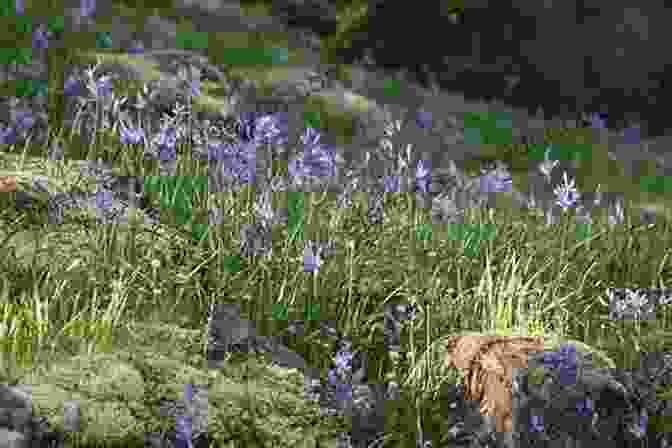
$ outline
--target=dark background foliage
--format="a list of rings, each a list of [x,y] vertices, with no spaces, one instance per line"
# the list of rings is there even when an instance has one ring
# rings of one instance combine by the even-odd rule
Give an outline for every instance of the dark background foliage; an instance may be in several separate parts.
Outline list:
[[[619,129],[633,122],[642,122],[642,137],[664,135],[668,127],[665,109],[670,98],[669,77],[672,73],[672,53],[665,51],[670,39],[669,25],[672,13],[662,0],[625,1],[571,0],[471,0],[464,3],[464,10],[453,18],[445,0],[423,0],[421,8],[406,2],[371,0],[367,17],[347,30],[350,47],[335,51],[342,62],[351,62],[362,57],[366,48],[370,49],[377,65],[392,69],[406,68],[425,84],[431,72],[442,88],[463,93],[467,99],[499,99],[513,106],[522,107],[534,112],[540,107],[547,118],[560,115],[575,118],[582,112],[607,113],[609,127]],[[521,82],[512,90],[507,92],[505,76],[518,75]]]

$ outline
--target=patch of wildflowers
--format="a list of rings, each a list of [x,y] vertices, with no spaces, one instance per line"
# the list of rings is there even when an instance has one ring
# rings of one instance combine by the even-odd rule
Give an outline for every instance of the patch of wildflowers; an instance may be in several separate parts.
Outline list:
[[[193,432],[193,418],[190,411],[179,413],[176,417],[176,435],[178,446],[192,448]],[[193,386],[190,384],[185,384],[184,389],[184,401],[188,408],[190,407],[193,399]]]
[[[479,177],[479,188],[481,192],[485,193],[512,192],[512,178],[508,173],[490,172]]]
[[[288,138],[287,119],[286,114],[282,113],[277,113],[260,116],[255,122],[255,128],[254,139],[260,144],[285,144]]]
[[[121,143],[126,145],[135,144],[140,144],[146,140],[145,136],[144,131],[141,127],[131,127],[133,126],[126,127],[123,122],[119,129],[120,135],[120,139]]]
[[[571,385],[576,383],[578,367],[577,364],[577,354],[576,347],[571,344],[562,344],[560,348],[557,352],[545,352],[543,355],[543,366],[555,370],[559,373],[559,380],[562,385]]]

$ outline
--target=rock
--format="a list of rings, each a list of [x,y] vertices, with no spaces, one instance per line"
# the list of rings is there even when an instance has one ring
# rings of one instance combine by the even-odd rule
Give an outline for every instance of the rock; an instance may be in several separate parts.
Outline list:
[[[331,2],[324,0],[281,0],[273,2],[271,10],[272,14],[291,26],[309,29],[322,35],[336,32],[337,24],[337,12],[336,8]]]
[[[194,25],[195,31],[207,33],[228,32],[246,32],[255,31],[272,33],[285,31],[286,27],[281,21],[274,17],[261,15],[250,16],[245,14],[238,1],[222,0],[181,0],[174,3],[173,11],[192,20]]]
[[[609,128],[614,129],[634,111],[651,125],[647,132],[649,136],[664,136],[669,127],[661,118],[661,105],[670,92],[663,84],[665,60],[641,61],[643,45],[664,46],[665,21],[670,14],[654,4],[631,9],[613,5],[598,9],[578,6],[573,2],[531,3],[522,1],[506,4],[484,0],[465,6],[461,21],[456,23],[447,12],[444,1],[426,2],[423,7],[410,10],[403,4],[391,4],[382,1],[370,2],[366,24],[351,30],[352,46],[343,53],[349,63],[361,57],[366,49],[372,49],[376,60],[381,65],[407,68],[426,84],[430,78],[421,67],[426,64],[443,89],[462,92],[470,100],[495,98],[513,106],[524,108],[532,112],[540,105],[549,117],[567,113],[596,112],[609,105]],[[422,28],[409,37],[402,32],[411,22],[424,24]],[[438,36],[453,43],[448,46],[427,46]],[[597,29],[609,39],[599,42],[587,38]],[[568,45],[581,49],[573,52],[550,51]],[[561,32],[566,37],[559,42],[555,37]],[[518,79],[517,85],[513,86],[511,79]]]
[[[147,18],[146,23],[141,35],[141,39],[146,43],[146,48],[159,49],[167,49],[176,48],[177,44],[177,27],[175,23],[159,16],[151,16]]]
[[[296,370],[268,366],[251,358],[242,365],[210,370],[196,348],[201,332],[160,324],[143,324],[126,333],[128,348],[116,347],[108,353],[59,357],[46,366],[25,374],[19,380],[20,386],[0,386],[0,399],[4,409],[14,412],[2,414],[12,419],[0,422],[4,435],[0,446],[17,448],[46,445],[34,443],[50,440],[67,440],[72,436],[66,429],[79,427],[79,436],[87,437],[94,443],[123,443],[131,445],[153,440],[157,448],[168,448],[167,442],[175,439],[175,417],[185,412],[192,412],[194,441],[205,439],[214,442],[228,440],[244,441],[249,429],[238,418],[245,402],[245,387],[253,388],[256,400],[267,400],[273,395],[279,408],[266,416],[274,419],[274,428],[263,424],[265,433],[282,434],[281,440],[289,447],[323,436],[318,428],[293,428],[292,419],[300,415],[308,416],[313,412],[315,422],[324,429],[317,405],[303,399],[304,380]],[[181,396],[186,384],[193,384],[193,401],[187,401]],[[256,370],[255,379],[246,377],[245,368]]]

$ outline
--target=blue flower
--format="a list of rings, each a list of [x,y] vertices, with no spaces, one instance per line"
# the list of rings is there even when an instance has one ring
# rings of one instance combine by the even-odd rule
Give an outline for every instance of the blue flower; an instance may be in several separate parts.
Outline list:
[[[557,352],[545,352],[543,355],[543,364],[547,367],[558,371],[560,383],[564,385],[571,385],[576,383],[578,370],[577,361],[577,356],[576,347],[570,344],[563,344]]]
[[[193,417],[186,415],[177,415],[176,418],[176,435],[178,446],[191,448],[193,446],[192,442],[193,436],[192,430],[193,426]]]
[[[590,115],[591,125],[594,129],[604,129],[606,126],[606,121],[602,116],[602,115],[598,113],[594,113]]]
[[[401,176],[395,175],[384,176],[383,180],[384,192],[392,192],[396,193],[400,191],[401,181]]]
[[[345,383],[340,383],[340,382],[335,385],[336,391],[336,399],[343,402],[351,401],[353,397],[352,392],[352,385]]]
[[[96,81],[96,91],[95,95],[99,98],[103,98],[109,96],[112,92],[112,88],[111,79],[108,77],[103,77]]]
[[[333,177],[336,173],[336,155],[333,148],[325,146],[319,144],[320,134],[312,128],[308,128],[301,138],[304,147],[303,157],[293,157],[288,164],[288,169],[291,176],[296,177],[312,176],[319,177]]]
[[[624,143],[629,144],[639,144],[641,141],[641,132],[639,127],[630,127],[623,130],[623,137]]]
[[[336,369],[331,369],[328,374],[328,378],[329,382],[335,389],[335,395],[337,400],[341,402],[346,402],[352,400],[352,386],[345,382],[341,381],[337,372]]]
[[[64,82],[64,95],[70,97],[81,96],[83,93],[83,83],[78,79],[70,75]]]
[[[96,193],[95,199],[96,201],[96,205],[98,209],[103,210],[110,208],[112,206],[113,200],[112,192],[108,190],[99,189]]]
[[[335,358],[335,363],[337,368],[341,371],[347,371],[351,370],[352,366],[353,354],[348,351],[339,351]]]
[[[15,116],[15,123],[19,130],[26,130],[32,128],[35,123],[35,119],[30,111],[18,111]]]
[[[225,177],[231,177],[236,179],[243,183],[253,183],[256,179],[256,144],[253,142],[242,143],[236,144],[228,144],[214,145],[209,147],[209,159],[221,162],[222,166],[222,172]]]
[[[639,428],[641,432],[641,433],[646,434],[648,427],[648,416],[646,412],[641,412],[643,413],[640,413],[639,424]]]
[[[17,15],[22,15],[25,13],[25,9],[23,0],[15,0],[15,11]]]
[[[510,176],[506,175],[502,175],[495,173],[491,173],[484,175],[480,176],[479,183],[480,191],[485,193],[512,192],[512,180]]]
[[[239,131],[238,129],[239,138],[244,142],[250,142],[254,141],[258,144],[284,144],[287,140],[288,127],[286,114],[281,113],[271,114],[264,114],[257,112],[244,112],[240,114],[238,121]]]
[[[154,138],[154,142],[158,147],[160,151],[174,151],[177,141],[177,131],[174,127],[170,126],[164,126]]]
[[[544,423],[543,416],[533,415],[531,415],[530,420],[530,428],[532,432],[543,432],[544,430]]]
[[[47,49],[49,45],[48,38],[49,38],[49,34],[43,26],[40,26],[34,31],[32,41],[32,45],[34,49]]]
[[[176,435],[178,446],[192,448],[193,430],[193,417],[186,413],[176,416]],[[193,385],[188,383],[184,387],[184,402],[187,404],[191,404],[193,397]]]
[[[0,144],[5,144],[12,145],[17,143],[18,139],[18,135],[16,129],[13,127],[7,127],[3,126],[0,130]]]
[[[321,137],[321,135],[316,129],[308,127],[304,133],[300,138],[301,143],[306,147],[315,147],[319,145],[319,141]]]
[[[304,154],[304,165],[310,168],[310,176],[325,177],[331,177],[335,176],[336,172],[335,160],[336,156],[333,150],[333,148],[325,146],[315,146],[317,147],[307,148]]]
[[[264,115],[255,120],[254,139],[260,144],[285,144],[287,141],[287,118],[285,113],[279,113]]]
[[[94,14],[96,8],[96,4],[95,0],[81,0],[80,5],[80,16],[83,17],[89,17],[93,14]]]
[[[572,179],[570,183],[567,178],[567,174],[565,171],[563,174],[563,184],[558,187],[554,188],[554,193],[557,197],[556,204],[560,206],[564,212],[576,205],[580,195],[575,185],[575,181]]]
[[[145,51],[144,46],[140,43],[138,42],[133,45],[127,50],[128,54],[133,55],[143,54]]]
[[[321,255],[319,249],[315,249],[309,241],[304,248],[304,272],[307,272],[317,274],[320,269],[322,264]]]
[[[143,129],[139,127],[127,127],[122,124],[119,129],[121,143],[126,145],[131,144],[139,144],[145,140],[145,135]]]
[[[191,95],[195,97],[197,97],[201,95],[200,85],[200,81],[197,79],[195,79],[191,81],[191,86],[190,84],[191,90]]]
[[[577,412],[580,416],[589,417],[593,415],[594,411],[594,404],[592,400],[587,398],[577,403],[576,409],[577,407]]]
[[[416,185],[419,191],[423,193],[429,193],[429,186],[431,179],[431,169],[430,162],[421,160],[419,160],[416,167],[416,175],[415,173],[416,181]]]
[[[421,110],[417,112],[416,117],[416,123],[420,128],[427,129],[431,127],[432,125],[433,118],[431,113],[427,111],[423,110]]]

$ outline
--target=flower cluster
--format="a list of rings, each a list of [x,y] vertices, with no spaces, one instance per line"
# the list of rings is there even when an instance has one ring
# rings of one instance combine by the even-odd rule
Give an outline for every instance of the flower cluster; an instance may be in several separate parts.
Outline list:
[[[569,344],[564,344],[555,352],[545,352],[543,358],[543,365],[547,368],[558,372],[558,377],[561,384],[566,385],[572,385],[576,383],[577,375],[577,355],[576,346]]]

